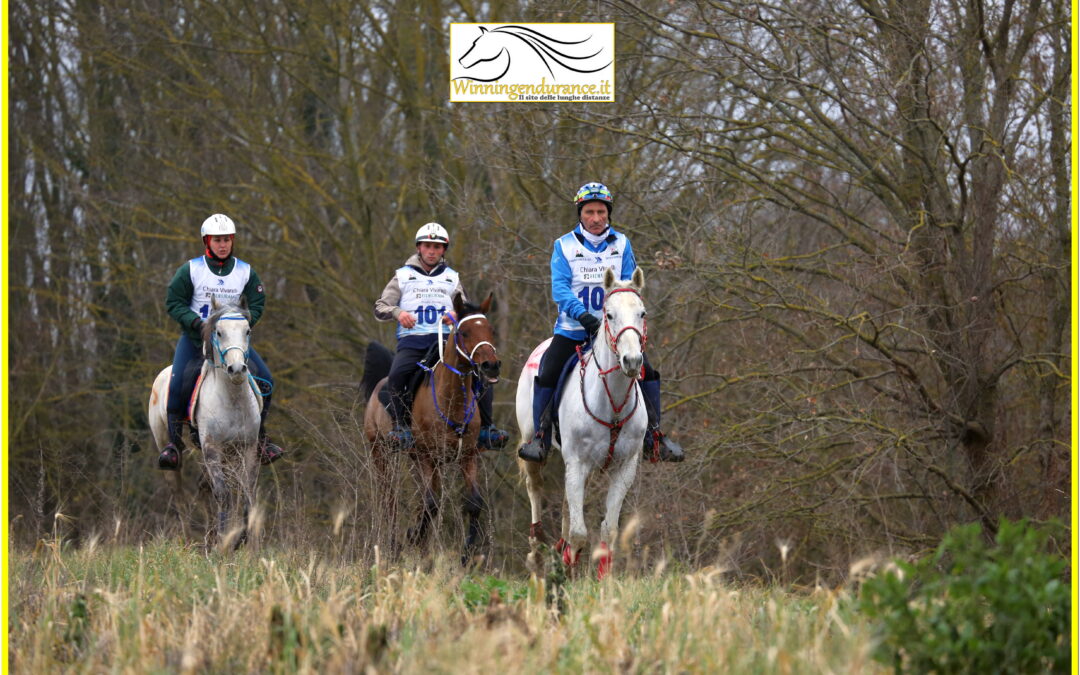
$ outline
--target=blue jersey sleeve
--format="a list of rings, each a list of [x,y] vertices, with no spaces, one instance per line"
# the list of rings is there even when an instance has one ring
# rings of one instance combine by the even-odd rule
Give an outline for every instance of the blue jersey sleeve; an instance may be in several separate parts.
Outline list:
[[[580,299],[572,291],[572,271],[563,253],[562,248],[556,239],[551,259],[551,274],[552,298],[561,312],[575,319],[581,316],[586,310]]]
[[[634,271],[637,267],[636,258],[633,252],[629,239],[627,237],[625,246],[625,250],[622,261],[621,278],[622,282],[628,280],[632,277]]]

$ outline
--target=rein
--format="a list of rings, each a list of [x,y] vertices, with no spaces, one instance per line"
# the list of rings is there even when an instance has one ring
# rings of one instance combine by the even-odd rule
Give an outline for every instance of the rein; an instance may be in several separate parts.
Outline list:
[[[429,367],[421,363],[421,368],[432,374],[432,383],[430,387],[434,408],[440,417],[460,440],[464,435],[476,412],[479,398],[483,388],[479,372],[479,366],[473,358],[478,348],[483,345],[488,345],[497,353],[494,345],[487,341],[478,342],[467,355],[460,344],[460,325],[471,320],[486,319],[485,314],[473,314],[458,320],[451,319],[456,330],[453,332],[455,351],[468,362],[471,368],[463,372],[446,362],[444,358],[442,332],[442,324],[439,325],[439,361],[433,366]],[[474,375],[472,401],[466,405],[463,421],[459,424],[448,417],[439,406],[434,380],[435,370],[440,364],[459,377],[461,389],[465,400],[469,399],[466,380],[469,375]]]
[[[579,363],[579,383],[583,406],[592,419],[609,429],[609,446],[603,469],[607,469],[613,460],[614,449],[624,424],[635,414],[640,401],[640,395],[635,382],[644,375],[640,371],[637,378],[629,378],[627,389],[620,404],[616,404],[607,380],[607,375],[620,369],[617,342],[624,332],[631,330],[639,335],[642,353],[644,352],[647,340],[647,325],[643,319],[642,330],[638,330],[636,326],[629,325],[622,328],[618,333],[614,334],[607,319],[606,304],[608,297],[619,292],[631,292],[640,297],[639,293],[631,288],[618,288],[609,292],[604,301],[604,322],[605,334],[615,358],[615,365],[605,370],[597,363],[598,375],[604,386],[604,390],[612,410],[612,418],[610,422],[599,417],[589,409],[585,391],[585,378],[588,362],[580,344],[576,347]],[[621,417],[617,417],[628,403],[631,390],[635,392],[633,409]]]
[[[250,358],[250,338],[246,347],[242,347],[238,345],[232,345],[223,349],[215,331],[211,338],[211,343],[218,358],[211,360],[212,368],[222,368],[226,366],[225,355],[231,350],[241,350],[245,362]],[[249,370],[248,375],[248,382],[253,391],[260,397],[264,398],[270,396],[272,392],[272,386],[268,380],[256,377]],[[227,320],[247,320],[242,314],[232,313],[218,317],[218,321]],[[264,394],[264,383],[267,390]]]

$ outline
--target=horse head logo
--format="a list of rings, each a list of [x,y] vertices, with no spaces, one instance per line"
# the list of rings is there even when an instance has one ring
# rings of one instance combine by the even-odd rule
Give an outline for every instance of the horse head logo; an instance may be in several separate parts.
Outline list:
[[[516,70],[520,68],[533,68],[538,60],[554,81],[558,79],[556,72],[593,73],[601,71],[611,65],[612,60],[604,55],[603,46],[593,51],[591,46],[584,44],[592,39],[592,35],[580,40],[563,41],[529,27],[517,25],[507,25],[490,30],[480,26],[480,32],[464,55],[458,59],[458,63],[467,70],[476,69],[473,74],[453,78],[482,82],[494,82],[505,76],[513,63]]]

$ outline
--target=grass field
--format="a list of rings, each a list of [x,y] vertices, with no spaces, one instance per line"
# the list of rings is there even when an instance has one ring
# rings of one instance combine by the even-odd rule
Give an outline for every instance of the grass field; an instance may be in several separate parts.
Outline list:
[[[871,659],[870,627],[852,608],[846,591],[801,591],[733,585],[719,569],[645,574],[622,570],[598,583],[587,570],[579,578],[564,579],[561,567],[551,566],[547,578],[499,577],[465,570],[453,559],[424,557],[388,565],[335,562],[322,554],[269,548],[227,554],[207,553],[163,537],[138,547],[87,544],[76,550],[44,541],[33,551],[12,551],[10,562],[10,667],[17,673],[88,672],[152,673],[357,672],[453,673],[548,672],[809,672],[864,673],[884,670]]]

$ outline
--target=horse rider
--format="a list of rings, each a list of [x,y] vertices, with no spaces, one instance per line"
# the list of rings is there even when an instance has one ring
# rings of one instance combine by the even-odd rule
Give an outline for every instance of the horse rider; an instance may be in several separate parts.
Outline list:
[[[391,446],[402,451],[411,448],[414,441],[410,427],[405,420],[408,412],[404,396],[418,364],[441,334],[440,323],[451,324],[454,319],[452,298],[457,293],[466,298],[457,272],[447,265],[444,256],[450,245],[449,232],[441,225],[432,221],[420,227],[415,237],[416,253],[409,257],[389,281],[375,305],[374,315],[378,321],[397,321],[397,347],[386,385],[390,401],[389,412],[394,426],[388,436]],[[482,425],[478,439],[478,447],[488,449],[499,449],[505,446],[509,435],[493,424],[493,388],[485,387],[478,404]]]
[[[202,346],[202,323],[211,313],[211,300],[213,296],[220,302],[238,302],[241,296],[245,296],[251,317],[250,325],[254,326],[262,315],[265,303],[265,295],[262,283],[252,266],[234,256],[235,222],[225,214],[213,214],[201,224],[201,236],[205,249],[203,255],[189,260],[179,267],[168,286],[166,304],[169,315],[180,324],[182,331],[176,345],[169,386],[167,409],[167,425],[169,441],[159,456],[158,467],[164,470],[179,470],[184,446],[181,436],[188,401],[184,400],[183,389],[184,371],[190,360],[200,353]],[[270,442],[266,434],[265,423],[272,397],[268,392],[263,397],[258,443],[258,456],[262,464],[270,464],[283,456],[283,449]],[[252,374],[258,379],[266,381],[272,393],[273,381],[269,369],[253,347],[248,356]]]
[[[606,267],[615,270],[623,281],[629,279],[637,266],[630,242],[624,233],[616,231],[608,224],[614,203],[611,191],[602,183],[590,182],[580,188],[574,198],[579,221],[572,231],[555,240],[550,263],[552,296],[559,309],[552,339],[535,380],[533,404],[534,437],[519,449],[518,456],[527,461],[543,462],[549,447],[553,413],[551,401],[560,376],[568,360],[579,346],[596,334],[601,325],[604,295],[600,282]],[[648,416],[648,424],[642,447],[649,458],[656,452],[662,461],[678,462],[685,458],[680,445],[661,431],[660,375],[651,365],[646,354],[643,363],[644,376],[640,384]]]

